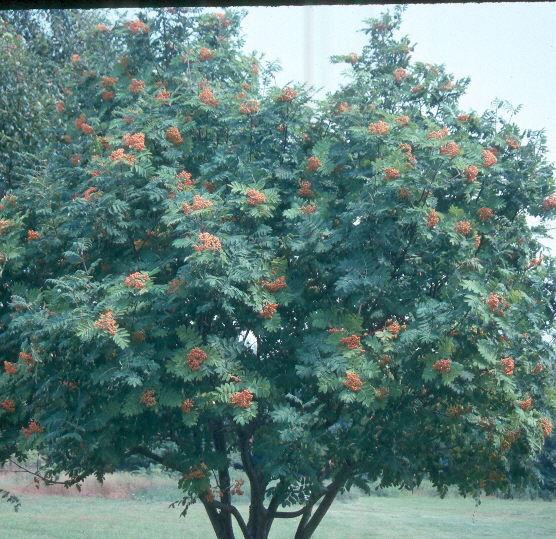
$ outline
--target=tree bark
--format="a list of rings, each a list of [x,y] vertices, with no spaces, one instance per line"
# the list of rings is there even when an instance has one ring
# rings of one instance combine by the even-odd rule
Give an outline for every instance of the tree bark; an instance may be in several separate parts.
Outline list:
[[[332,504],[336,496],[350,473],[349,466],[340,471],[336,477],[327,488],[323,498],[313,516],[311,516],[312,509],[318,498],[306,506],[306,510],[298,526],[294,539],[308,539],[311,537]]]
[[[218,471],[219,483],[219,487],[222,493],[221,498],[221,502],[226,505],[231,506],[230,483],[230,477],[227,465],[226,463],[226,468]],[[214,425],[213,436],[214,444],[216,451],[220,453],[225,457],[227,456],[227,449],[226,442],[223,431],[224,427],[221,421]],[[226,533],[226,537],[230,539],[234,539],[234,536],[232,520],[232,512],[220,510],[219,518],[221,526]]]

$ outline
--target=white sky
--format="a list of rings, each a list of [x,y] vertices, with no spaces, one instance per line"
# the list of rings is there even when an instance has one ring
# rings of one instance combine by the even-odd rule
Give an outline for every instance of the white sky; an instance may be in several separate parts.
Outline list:
[[[457,78],[471,76],[471,82],[467,94],[462,101],[462,107],[482,112],[497,97],[508,101],[515,106],[522,104],[523,108],[516,120],[522,128],[546,129],[551,161],[556,163],[556,60],[556,3],[505,2],[482,4],[427,4],[409,5],[402,17],[401,35],[408,35],[412,43],[417,43],[412,59],[445,65]],[[359,30],[364,19],[377,16],[389,6],[371,5],[338,5],[334,6],[300,6],[250,7],[242,28],[246,36],[245,49],[264,52],[269,60],[279,59],[284,71],[277,76],[277,83],[281,85],[291,80],[309,82],[316,87],[334,90],[347,64],[330,64],[328,60],[331,55],[359,52],[367,39]]]

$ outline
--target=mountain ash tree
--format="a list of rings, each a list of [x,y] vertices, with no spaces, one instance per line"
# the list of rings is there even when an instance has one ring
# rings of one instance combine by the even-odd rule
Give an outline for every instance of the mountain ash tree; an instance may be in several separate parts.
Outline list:
[[[396,37],[402,10],[366,22],[367,46],[332,59],[350,68],[350,81],[318,103],[304,85],[273,86],[274,65],[241,50],[240,11],[210,12],[180,8],[142,12],[136,21],[82,26],[82,46],[65,57],[51,106],[37,111],[45,135],[16,186],[6,190],[0,203],[0,270],[2,274],[0,408],[0,461],[20,460],[37,449],[46,459],[36,476],[49,483],[64,473],[68,487],[93,474],[99,479],[138,454],[179,473],[184,505],[202,503],[218,538],[267,538],[275,518],[293,518],[296,539],[310,538],[338,494],[355,486],[368,491],[371,484],[412,489],[428,477],[442,495],[454,484],[464,496],[513,492],[534,482],[534,457],[551,433],[554,399],[548,388],[555,356],[551,339],[555,308],[554,263],[539,243],[556,206],[554,184],[542,133],[519,129],[503,101],[482,115],[457,105],[469,81],[453,79],[443,66],[412,62],[410,40]],[[246,476],[249,495],[241,487]]]

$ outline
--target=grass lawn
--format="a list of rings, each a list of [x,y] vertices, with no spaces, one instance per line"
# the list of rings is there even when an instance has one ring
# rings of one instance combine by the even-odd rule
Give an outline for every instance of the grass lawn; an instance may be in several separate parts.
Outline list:
[[[334,504],[315,534],[315,538],[428,538],[434,537],[473,538],[493,537],[538,538],[556,538],[556,504],[551,502],[486,499],[476,508],[473,500],[451,497],[443,500],[434,497],[409,495],[397,497],[360,497],[356,499],[339,501]],[[165,502],[158,496],[148,499],[137,497],[133,499],[111,499],[95,497],[39,496],[28,494],[21,496],[23,506],[17,514],[7,503],[0,503],[0,538],[12,539],[141,538],[211,539],[213,534],[201,505],[194,505],[185,519],[179,517],[179,509],[168,509],[168,502],[178,498],[169,498]],[[278,519],[269,537],[273,539],[292,539],[297,519]]]

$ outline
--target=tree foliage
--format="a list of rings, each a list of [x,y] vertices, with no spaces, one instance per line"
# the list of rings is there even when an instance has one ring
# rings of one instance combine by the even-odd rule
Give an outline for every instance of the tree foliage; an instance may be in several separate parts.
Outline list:
[[[7,300],[1,310],[3,369],[0,379],[0,462],[38,449],[46,455],[45,479],[65,471],[75,484],[92,473],[101,478],[133,455],[142,455],[180,473],[185,505],[202,502],[218,537],[233,537],[232,519],[236,519],[245,537],[265,538],[275,518],[300,517],[296,539],[311,536],[339,491],[378,482],[413,489],[428,475],[441,494],[455,484],[464,495],[512,491],[534,481],[534,456],[550,433],[554,399],[547,392],[553,369],[554,263],[538,243],[556,204],[551,168],[546,161],[543,133],[518,129],[502,101],[483,114],[462,111],[457,104],[469,80],[454,80],[443,67],[410,61],[411,43],[395,36],[402,11],[366,22],[367,43],[362,52],[332,58],[351,66],[350,82],[318,103],[305,86],[276,87],[271,83],[275,66],[243,51],[239,28],[242,12],[226,10],[222,15],[182,8],[142,13],[137,21],[82,26],[83,47],[65,53],[58,81],[37,118],[45,134],[26,163],[21,182],[4,194],[0,216],[2,289]],[[231,502],[242,490],[233,470],[243,468],[250,483],[250,513],[245,519]],[[530,217],[540,217],[541,225],[531,226]]]

